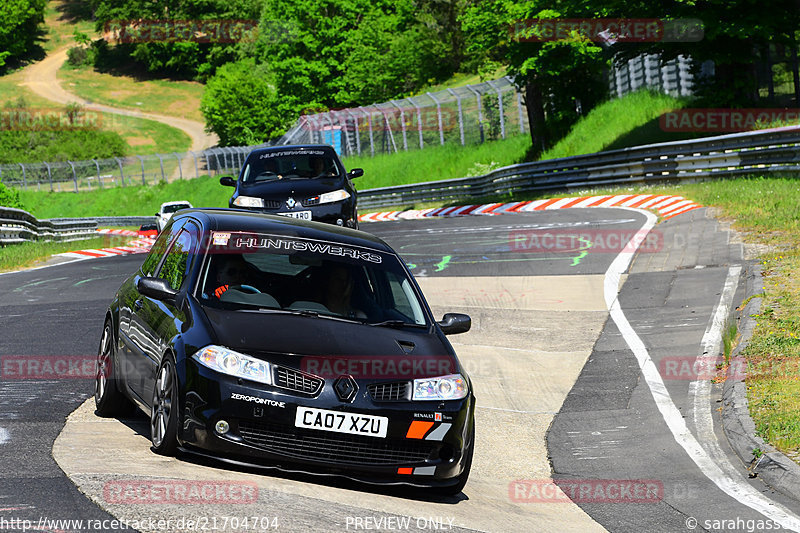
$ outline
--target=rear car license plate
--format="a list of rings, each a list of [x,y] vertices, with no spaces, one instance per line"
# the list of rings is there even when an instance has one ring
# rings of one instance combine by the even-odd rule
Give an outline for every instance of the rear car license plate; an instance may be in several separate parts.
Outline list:
[[[296,212],[286,212],[276,213],[279,215],[284,216],[306,220],[312,220],[312,215],[311,211],[298,211]]]
[[[374,437],[385,438],[387,434],[388,424],[388,417],[384,417],[362,414],[303,407],[298,406],[296,413],[295,427]]]

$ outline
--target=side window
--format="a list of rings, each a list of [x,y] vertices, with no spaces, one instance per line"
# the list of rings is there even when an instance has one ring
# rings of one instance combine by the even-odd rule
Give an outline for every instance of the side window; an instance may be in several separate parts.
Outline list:
[[[178,236],[170,250],[167,254],[163,264],[159,272],[158,277],[167,281],[174,290],[179,290],[188,273],[191,262],[190,257],[192,253],[193,245],[193,241],[191,233],[184,229]]]
[[[169,243],[174,233],[168,232],[162,232],[157,238],[142,266],[141,269],[144,276],[149,277],[153,276],[157,267],[165,253]]]

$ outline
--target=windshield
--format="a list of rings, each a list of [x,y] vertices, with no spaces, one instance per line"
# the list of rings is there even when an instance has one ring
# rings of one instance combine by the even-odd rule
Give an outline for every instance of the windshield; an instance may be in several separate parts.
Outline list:
[[[281,179],[304,178],[334,177],[342,173],[336,161],[329,152],[322,150],[284,150],[264,153],[250,158],[243,170],[242,179],[243,183],[251,183]]]
[[[162,212],[166,214],[170,213],[174,213],[182,209],[191,208],[190,204],[175,204],[171,205],[167,205],[162,207]]]
[[[199,298],[203,304],[231,309],[258,309],[324,316],[373,324],[385,322],[428,326],[421,303],[415,294],[411,280],[397,257],[370,249],[350,247],[338,243],[281,236],[232,232],[228,233],[212,233],[200,280]]]

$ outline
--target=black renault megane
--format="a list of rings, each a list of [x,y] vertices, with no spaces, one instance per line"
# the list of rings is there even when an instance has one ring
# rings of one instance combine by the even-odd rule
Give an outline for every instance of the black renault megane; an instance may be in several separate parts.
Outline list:
[[[470,318],[453,312],[435,322],[416,282],[399,256],[381,239],[356,230],[232,209],[190,210],[175,215],[155,243],[140,269],[123,284],[108,309],[99,352],[95,399],[98,416],[117,416],[133,403],[150,416],[152,450],[169,456],[179,449],[240,464],[274,467],[286,470],[339,475],[369,482],[425,486],[444,493],[459,493],[469,477],[474,444],[474,399],[471,383],[445,336],[470,330]]]
[[[250,209],[266,213],[322,222],[354,228],[358,227],[356,191],[349,180],[363,176],[363,169],[353,169],[347,173],[333,148],[327,145],[293,145],[262,148],[252,151],[247,157],[237,180],[229,176],[220,177],[220,184],[236,188],[229,201],[229,207]]]

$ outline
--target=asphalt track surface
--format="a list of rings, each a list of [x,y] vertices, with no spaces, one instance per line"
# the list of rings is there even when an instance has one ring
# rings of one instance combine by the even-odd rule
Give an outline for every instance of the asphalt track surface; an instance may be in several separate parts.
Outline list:
[[[609,531],[742,531],[767,529],[765,515],[722,491],[677,442],[660,412],[637,361],[614,321],[610,320],[594,334],[590,354],[577,373],[562,404],[556,406],[546,438],[552,477],[566,486],[572,480],[651,480],[663,486],[663,496],[650,503],[577,503],[590,518]],[[643,213],[618,209],[577,209],[541,213],[365,224],[365,229],[384,238],[401,253],[423,285],[467,278],[562,277],[567,288],[572,280],[604,275],[617,255],[608,250],[515,251],[508,238],[521,232],[589,230],[611,232],[633,232],[647,222]],[[740,247],[699,209],[655,226],[663,235],[664,246],[637,256],[618,298],[622,308],[656,364],[665,358],[697,356],[727,279],[734,277],[733,289],[740,285],[732,268],[743,264]],[[1,520],[26,519],[35,527],[41,518],[109,519],[113,517],[82,495],[54,461],[51,450],[67,416],[92,395],[93,381],[84,379],[21,380],[4,373],[0,382],[0,529],[16,529]],[[139,266],[143,256],[126,256],[79,262],[0,276],[1,357],[56,356],[94,356],[105,310],[119,283]],[[708,440],[708,429],[695,416],[697,391],[688,379],[665,380],[667,393],[704,449],[718,450],[717,460],[727,461],[742,479],[736,479],[773,502],[773,507],[798,512],[800,505],[772,491],[758,480],[742,477],[743,464],[729,452],[717,418],[713,420],[716,448]],[[297,529],[330,530],[331,516],[356,512],[337,503],[324,503],[329,483],[301,478],[320,499],[278,498],[270,503],[306,515]],[[462,499],[441,502],[443,515],[456,515],[459,506],[481,499],[481,493],[471,491],[484,478],[499,475],[489,466],[475,470]],[[483,415],[478,431],[502,439],[504,417]],[[488,327],[492,311],[474,306],[477,326]],[[365,499],[385,497],[373,488],[346,487]],[[538,511],[537,502],[515,502],[519,513]],[[508,482],[526,477],[528,470],[502,472]],[[712,414],[720,393],[713,386],[706,401]],[[514,316],[505,316],[505,327],[511,330],[504,340],[514,339]],[[506,442],[509,452],[529,443]],[[419,494],[399,494],[413,505]],[[553,343],[558,344],[560,331],[549,331]],[[483,394],[478,403],[491,403],[491,395]],[[462,528],[491,530],[465,523]],[[732,297],[735,306],[740,296],[738,289]],[[458,337],[450,338],[460,353]],[[554,530],[552,523],[538,530]],[[325,511],[312,512],[314,504]],[[497,523],[504,523],[498,509]]]

